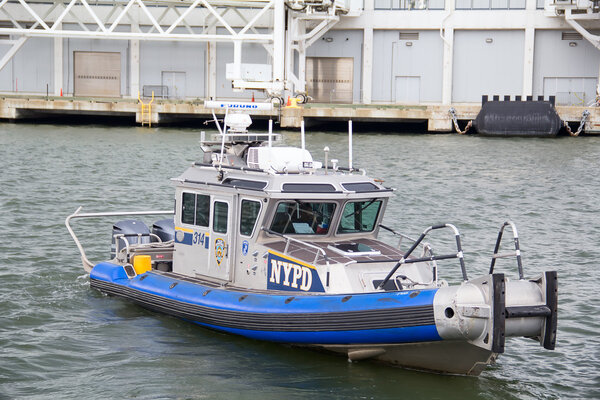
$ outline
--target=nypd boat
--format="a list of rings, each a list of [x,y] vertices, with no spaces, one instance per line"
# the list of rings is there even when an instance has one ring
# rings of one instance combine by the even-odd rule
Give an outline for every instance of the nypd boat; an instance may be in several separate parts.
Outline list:
[[[243,112],[244,103],[206,102],[205,107],[227,110],[222,128],[214,116],[219,132],[215,138],[201,137],[202,158],[175,179],[175,210],[101,213],[82,213],[80,208],[66,219],[66,225],[80,251],[84,269],[89,273],[91,287],[109,295],[121,297],[148,309],[176,316],[207,328],[261,340],[322,349],[341,354],[353,361],[371,360],[409,368],[455,374],[478,375],[504,351],[506,337],[529,337],[551,351],[555,347],[557,323],[557,272],[549,271],[525,278],[516,227],[510,220],[501,226],[487,275],[470,278],[467,274],[459,231],[453,224],[429,226],[414,240],[381,223],[393,191],[352,165],[351,124],[349,129],[350,151],[347,167],[339,166],[338,160],[315,161],[305,148],[303,131],[301,148],[274,146],[278,135],[247,133],[251,118]],[[111,260],[92,264],[71,226],[73,218],[133,217],[113,223]],[[432,231],[446,231],[456,249],[446,254],[436,254],[426,239]],[[461,281],[451,285],[439,276],[438,261],[452,259],[460,270]],[[514,257],[517,271],[508,275],[494,271],[497,258]],[[500,252],[504,230],[512,233],[508,251]],[[384,231],[395,240],[385,243],[379,236]],[[140,217],[156,219],[150,228]]]

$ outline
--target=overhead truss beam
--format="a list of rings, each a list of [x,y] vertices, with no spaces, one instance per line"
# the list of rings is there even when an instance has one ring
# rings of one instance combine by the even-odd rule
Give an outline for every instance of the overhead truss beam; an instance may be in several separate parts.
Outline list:
[[[13,46],[0,60],[1,70],[30,37],[126,40],[209,42],[213,47],[215,42],[228,42],[234,45],[234,72],[232,77],[234,88],[263,89],[273,96],[283,96],[285,91],[304,91],[305,84],[304,65],[300,66],[298,77],[293,71],[293,59],[297,56],[300,63],[304,62],[306,49],[339,21],[339,14],[348,11],[340,9],[338,1],[300,0],[160,0],[156,1],[128,0],[117,1],[97,0],[57,0],[51,1],[23,0],[0,0],[0,16],[5,16],[13,27],[0,27],[0,35],[11,35]],[[272,58],[272,82],[250,82],[243,80],[241,72],[243,43],[261,43]],[[286,5],[291,24],[295,29],[286,28]]]
[[[224,42],[231,41],[243,41],[267,43],[274,40],[273,33],[247,33],[263,17],[263,24],[272,26],[272,16],[267,15],[277,0],[250,3],[257,7],[244,9],[246,14],[254,14],[241,30],[237,31],[224,17],[229,7],[213,6],[206,0],[196,0],[183,8],[172,2],[164,6],[150,8],[141,0],[130,0],[126,2],[112,2],[112,6],[105,4],[101,6],[92,5],[86,0],[57,1],[50,6],[51,12],[46,12],[42,18],[40,11],[50,4],[29,3],[24,0],[12,1],[2,0],[0,4],[0,10],[13,23],[13,27],[0,27],[0,34],[22,35],[29,37],[62,37],[131,40],[178,40],[203,42],[212,41]],[[139,25],[146,28],[140,32],[125,32],[117,27],[129,24],[134,14],[139,20]],[[206,21],[214,19],[217,26],[225,28],[226,33],[206,34]],[[191,24],[185,20],[191,17],[203,23],[199,32],[195,32]],[[27,18],[37,22],[35,27],[24,28],[20,22]],[[66,23],[77,23],[83,29],[79,30],[65,28]],[[98,28],[91,31],[82,20],[81,15],[85,15],[84,21],[89,21]],[[176,18],[166,23],[166,17],[171,10]],[[184,28],[185,33],[176,32],[177,28]]]

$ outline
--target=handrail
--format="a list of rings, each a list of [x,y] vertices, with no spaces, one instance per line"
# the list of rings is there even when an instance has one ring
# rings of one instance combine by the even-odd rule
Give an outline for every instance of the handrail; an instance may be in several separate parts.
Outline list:
[[[314,249],[316,250],[316,255],[313,264],[316,264],[320,252],[322,254],[327,265],[329,265],[329,261],[325,251],[319,247],[298,239],[276,232],[264,227],[261,227],[261,230],[273,235],[278,236],[286,240],[286,245],[283,252],[284,254],[287,253],[290,241],[293,241]]]
[[[493,274],[495,263],[497,258],[504,258],[514,256],[516,256],[518,269],[519,279],[522,280],[524,276],[523,271],[520,249],[518,234],[517,229],[515,225],[512,221],[506,221],[502,226],[499,231],[493,254],[489,271],[489,274]],[[516,251],[502,254],[498,254],[499,249],[501,242],[505,226],[510,226],[512,230],[514,240],[515,250]]]
[[[396,236],[400,237],[397,247],[399,250],[402,243],[402,240],[405,239],[412,241],[413,243],[417,240],[409,236],[396,231],[393,229],[386,226],[382,224],[379,224],[379,228],[380,227],[390,232]],[[421,245],[423,246],[423,250],[422,257],[428,254],[431,258],[434,256],[433,249],[430,243],[425,242]],[[436,260],[432,260],[432,266],[433,280],[437,285],[438,279],[438,270]]]
[[[165,215],[174,214],[174,210],[166,211],[165,210],[159,211],[142,211],[120,212],[85,213],[80,213],[83,207],[81,205],[75,212],[67,217],[65,221],[65,224],[68,230],[79,250],[84,269],[89,273],[94,265],[87,257],[84,249],[74,232],[70,224],[71,219],[78,218],[94,218],[110,216],[130,216],[139,215],[137,216],[146,215]]]
[[[393,229],[386,226],[382,224],[379,224],[379,227],[383,228],[383,229],[388,231],[395,235],[400,237],[397,247],[399,248],[401,244],[403,239],[406,239],[412,241],[413,243],[417,240],[411,237],[396,231]]]
[[[420,237],[415,241],[411,247],[397,263],[388,274],[384,280],[380,283],[377,289],[382,289],[392,276],[402,264],[414,263],[426,261],[433,261],[454,258],[458,258],[461,266],[461,270],[464,282],[468,280],[464,260],[460,238],[460,234],[457,228],[451,224],[443,224],[441,225],[431,226],[424,230]],[[457,253],[438,256],[433,256],[409,259],[410,254],[415,250],[429,232],[433,230],[441,229],[444,228],[449,228],[454,230],[457,247]]]

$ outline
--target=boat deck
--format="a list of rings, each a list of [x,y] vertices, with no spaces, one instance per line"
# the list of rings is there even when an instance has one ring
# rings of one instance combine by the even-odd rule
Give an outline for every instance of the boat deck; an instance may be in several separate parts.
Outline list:
[[[380,254],[374,255],[348,256],[343,255],[327,247],[334,243],[328,242],[306,241],[310,245],[315,246],[323,250],[327,256],[329,263],[340,263],[344,264],[356,262],[396,262],[405,254],[394,247],[377,240],[372,239],[360,238],[360,239],[345,241],[339,241],[335,242],[336,247],[342,245],[361,244],[369,247],[374,251],[380,252]],[[289,244],[286,254],[298,260],[311,264],[322,265],[326,265],[326,261],[324,257],[318,256],[316,263],[317,251],[300,243],[291,241]],[[278,241],[267,244],[268,247],[277,252],[283,253],[286,246],[286,241]]]

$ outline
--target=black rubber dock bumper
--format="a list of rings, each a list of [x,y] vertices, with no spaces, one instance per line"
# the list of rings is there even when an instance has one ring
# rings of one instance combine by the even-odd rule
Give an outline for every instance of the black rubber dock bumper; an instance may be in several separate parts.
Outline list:
[[[494,96],[494,101],[487,101],[487,96],[483,96],[481,109],[473,124],[478,134],[485,136],[510,137],[555,137],[563,126],[562,122],[554,107],[554,99],[547,101],[540,100],[538,101],[520,101],[519,96],[516,101],[511,101],[505,98],[505,101],[498,101],[498,96]]]

